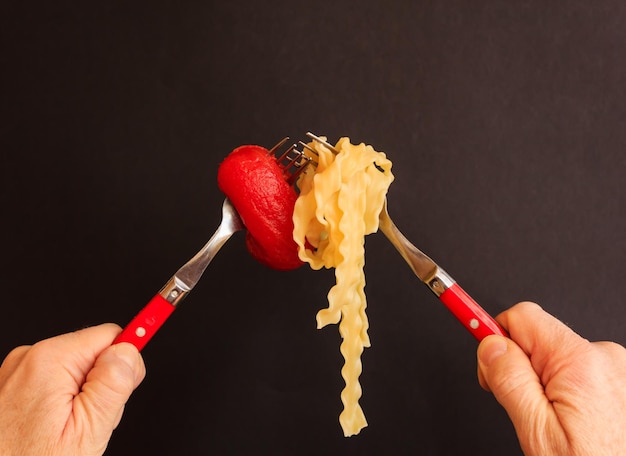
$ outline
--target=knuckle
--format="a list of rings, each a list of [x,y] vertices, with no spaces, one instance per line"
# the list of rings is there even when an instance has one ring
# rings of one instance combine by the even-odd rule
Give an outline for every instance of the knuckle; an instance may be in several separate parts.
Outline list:
[[[29,345],[22,345],[24,346],[19,346],[10,351],[5,358],[0,367],[11,366],[19,363],[23,358],[27,354],[32,347]]]

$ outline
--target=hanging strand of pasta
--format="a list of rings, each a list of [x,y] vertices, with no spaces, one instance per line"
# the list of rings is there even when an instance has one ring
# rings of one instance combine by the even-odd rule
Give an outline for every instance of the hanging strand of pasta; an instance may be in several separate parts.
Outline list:
[[[336,283],[328,292],[328,307],[319,311],[316,317],[318,328],[338,323],[342,341],[340,349],[345,362],[341,372],[345,382],[345,387],[340,395],[345,409],[340,413],[339,421],[346,436],[357,434],[367,423],[359,402],[362,391],[359,379],[362,369],[361,356],[364,348],[370,345],[366,307],[364,266],[365,262],[364,236],[378,230],[378,216],[382,208],[387,190],[393,179],[390,162],[385,155],[364,144],[352,145],[348,138],[341,138],[334,148],[340,152],[336,155],[317,141],[308,145],[318,153],[313,158],[318,162],[318,166],[307,169],[298,182],[300,193],[294,212],[294,240],[299,244],[299,257],[314,269],[335,268]]]
[[[343,261],[337,265],[335,272],[337,283],[336,287],[341,285],[346,291],[341,295],[342,317],[339,328],[342,339],[340,350],[344,358],[344,365],[341,372],[345,382],[345,387],[340,395],[345,408],[340,415],[339,420],[346,436],[356,432],[367,425],[366,419],[359,403],[362,391],[359,379],[362,369],[361,355],[365,346],[369,346],[369,338],[367,334],[367,318],[364,310],[366,306],[366,298],[364,293],[365,277],[364,273],[365,253],[363,236],[346,236],[339,246],[339,250],[343,257]],[[339,206],[344,209],[344,215],[339,223],[342,233],[365,233],[365,225],[363,217],[365,210],[364,176],[357,174],[346,183],[338,199]],[[367,340],[363,340],[364,333]]]

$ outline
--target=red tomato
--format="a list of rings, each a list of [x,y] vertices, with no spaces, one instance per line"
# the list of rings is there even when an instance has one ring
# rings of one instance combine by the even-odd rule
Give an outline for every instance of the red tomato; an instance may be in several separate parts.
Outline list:
[[[287,183],[283,171],[278,165],[274,156],[264,147],[253,145],[244,145],[233,150],[219,166],[217,179],[219,187],[233,203],[247,229],[246,240],[247,247],[252,256],[264,265],[277,270],[289,270],[297,268],[303,264],[298,255],[298,248],[292,236],[293,230],[293,222],[292,217],[297,194],[293,186]]]

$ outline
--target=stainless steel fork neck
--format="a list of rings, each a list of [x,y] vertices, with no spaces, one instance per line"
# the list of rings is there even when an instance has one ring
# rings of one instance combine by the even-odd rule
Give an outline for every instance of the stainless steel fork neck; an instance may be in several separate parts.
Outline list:
[[[418,278],[428,286],[435,295],[440,296],[455,283],[453,279],[430,258],[408,240],[397,227],[388,215],[385,204],[379,218],[380,222],[380,229],[399,252],[404,259]]]
[[[190,290],[187,286],[174,275],[168,281],[162,288],[159,293],[165,300],[174,306],[176,306],[185,298],[187,294]]]
[[[427,285],[436,296],[440,296],[449,288],[455,283],[454,279],[438,266],[437,265],[437,269],[433,277],[426,282]]]

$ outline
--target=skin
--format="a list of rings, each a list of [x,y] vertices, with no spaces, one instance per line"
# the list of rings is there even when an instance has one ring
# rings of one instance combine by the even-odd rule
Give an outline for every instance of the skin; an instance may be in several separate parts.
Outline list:
[[[612,342],[591,342],[583,338],[534,303],[523,302],[500,314],[497,319],[509,332],[511,339],[498,336],[487,336],[478,347],[478,376],[481,386],[492,393],[507,412],[515,428],[522,449],[526,455],[626,455],[626,348]]]
[[[7,356],[0,368],[0,455],[103,455],[113,431],[119,423],[128,398],[145,376],[145,368],[142,358],[135,347],[126,343],[110,346],[121,329],[118,325],[105,324],[48,339],[31,346],[22,346],[15,349]]]
[[[526,455],[626,455],[626,439],[623,432],[626,427],[626,349],[616,343],[587,341],[534,303],[520,303],[496,318],[512,337],[488,336],[478,346],[478,379],[483,388],[491,392],[507,411],[516,430],[522,449]],[[145,366],[137,348],[127,343],[110,346],[121,329],[116,324],[106,324],[48,339],[31,346],[18,347],[7,356],[0,368],[0,455],[103,455],[113,431],[119,423],[128,398],[145,376]]]

